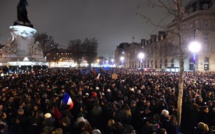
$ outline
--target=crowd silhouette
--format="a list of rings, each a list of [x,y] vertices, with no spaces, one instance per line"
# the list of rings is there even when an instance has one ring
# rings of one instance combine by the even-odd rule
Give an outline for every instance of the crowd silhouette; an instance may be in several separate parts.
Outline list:
[[[70,69],[54,68],[52,69],[41,69],[18,74],[12,73],[12,74],[0,77],[0,134],[167,134],[177,134],[181,133],[186,134],[208,134],[213,133],[215,124],[215,75],[212,73],[196,73],[195,77],[190,73],[185,73],[184,83],[182,121],[180,128],[177,121],[177,101],[179,76],[177,73],[165,72],[144,72],[143,70],[111,69],[98,68],[92,69]],[[68,93],[75,105],[70,110],[67,104],[61,103],[65,93]]]

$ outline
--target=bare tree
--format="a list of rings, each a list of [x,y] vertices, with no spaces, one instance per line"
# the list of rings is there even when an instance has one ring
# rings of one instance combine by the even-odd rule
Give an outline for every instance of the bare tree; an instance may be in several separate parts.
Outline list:
[[[52,49],[47,52],[47,57],[46,57],[48,62],[58,62],[59,58],[58,60],[58,53],[57,55],[58,49],[59,48],[54,48],[56,49]]]
[[[85,58],[89,64],[90,67],[92,62],[93,62],[97,55],[97,51],[98,45],[97,40],[94,38],[91,39],[85,38],[84,41],[79,40],[81,39],[73,40],[69,41],[68,48],[69,52],[70,52],[73,54],[71,55],[75,62],[77,62],[77,63],[80,68],[80,63],[82,58]]]
[[[58,47],[58,44],[54,42],[54,41],[53,37],[48,35],[45,33],[39,33],[35,34],[35,42],[36,42],[38,41],[41,48],[43,52],[43,55],[46,56],[48,52],[49,51]]]
[[[73,59],[78,65],[78,67],[80,67],[80,63],[83,56],[83,48],[82,41],[79,39],[75,39],[77,40],[70,40],[68,44],[68,51],[72,53],[71,55]]]
[[[84,51],[85,57],[88,62],[90,67],[91,67],[92,62],[94,61],[97,55],[97,51],[98,45],[97,40],[94,38],[90,39],[86,38],[83,43],[83,47],[85,48]]]
[[[174,48],[174,45],[177,45],[179,57],[180,70],[179,77],[179,88],[177,104],[177,113],[179,125],[181,125],[182,106],[183,96],[183,89],[184,69],[184,63],[185,51],[183,43],[183,39],[182,32],[183,31],[182,27],[183,19],[186,14],[184,8],[190,1],[191,0],[148,0],[145,4],[147,3],[147,5],[152,7],[153,8],[161,8],[161,9],[166,11],[166,15],[160,22],[164,21],[165,20],[167,16],[172,16],[174,19],[172,23],[172,24],[174,27],[174,29],[168,29],[168,27],[164,26],[162,26],[159,22],[158,24],[153,22],[151,19],[143,14],[139,13],[136,14],[140,16],[147,22],[155,26],[163,29],[175,39],[175,43],[172,47],[172,43],[170,49]],[[168,45],[167,48],[169,47],[169,43],[165,45]]]

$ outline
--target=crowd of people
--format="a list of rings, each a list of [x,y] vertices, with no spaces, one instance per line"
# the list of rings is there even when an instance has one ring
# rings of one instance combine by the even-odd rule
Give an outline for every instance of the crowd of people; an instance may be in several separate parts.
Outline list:
[[[208,134],[213,133],[215,124],[215,75],[212,73],[197,73],[194,78],[193,73],[185,73],[183,88],[184,88],[183,96],[182,119],[180,128],[177,121],[177,102],[179,77],[179,73],[157,72],[146,72],[138,70],[112,69],[59,69],[53,69],[33,70],[35,71],[19,74],[12,74],[0,77],[0,134],[181,134]],[[61,102],[66,92],[68,93],[74,104],[72,108],[69,108],[68,105]]]

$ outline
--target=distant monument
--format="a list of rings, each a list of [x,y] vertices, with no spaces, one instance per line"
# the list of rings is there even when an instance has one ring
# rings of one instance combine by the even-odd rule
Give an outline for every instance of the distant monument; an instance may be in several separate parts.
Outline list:
[[[17,6],[17,18],[18,20],[14,22],[14,25],[9,27],[10,29],[11,36],[12,36],[2,49],[2,56],[0,59],[0,65],[3,66],[34,66],[41,65],[39,66],[47,65],[46,60],[43,55],[42,49],[41,48],[39,42],[35,42],[35,38],[34,36],[36,32],[28,18],[26,6],[28,6],[28,2],[25,0],[20,0]]]
[[[17,18],[18,20],[14,22],[14,25],[21,25],[31,27],[33,28],[33,26],[29,20],[28,18],[26,6],[28,6],[28,2],[25,0],[20,0],[20,1],[17,6]]]

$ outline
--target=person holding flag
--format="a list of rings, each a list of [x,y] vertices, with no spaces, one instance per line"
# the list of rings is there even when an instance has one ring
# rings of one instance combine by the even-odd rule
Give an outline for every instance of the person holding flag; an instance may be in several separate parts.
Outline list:
[[[65,92],[65,93],[62,99],[62,103],[68,105],[69,106],[68,110],[71,110],[73,108],[74,104],[74,101],[73,103],[72,99],[68,93],[69,92]]]

